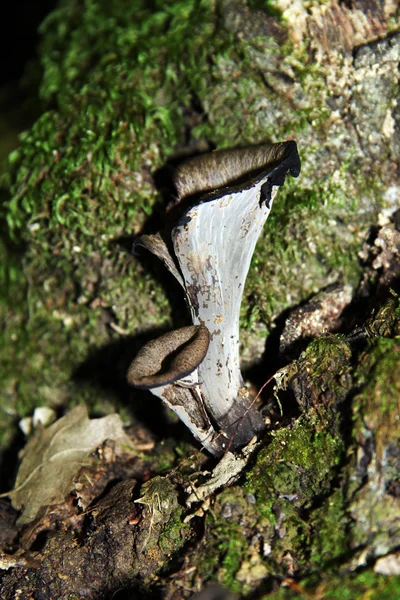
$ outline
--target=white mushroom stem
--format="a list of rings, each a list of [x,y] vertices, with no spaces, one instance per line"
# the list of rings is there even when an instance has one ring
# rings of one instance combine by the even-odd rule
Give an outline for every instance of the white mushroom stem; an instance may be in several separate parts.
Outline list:
[[[139,388],[149,389],[167,405],[170,409],[174,411],[190,430],[196,439],[213,454],[221,454],[228,443],[227,439],[216,431],[211,422],[204,404],[202,393],[198,377],[198,366],[205,356],[209,345],[209,331],[204,325],[200,324],[181,328],[167,333],[154,340],[150,341],[143,346],[130,365],[127,375],[128,382]]]
[[[151,389],[151,392],[162,400],[180,419],[190,430],[197,441],[212,454],[217,455],[221,455],[228,446],[229,442],[227,436],[215,429],[206,411],[200,385],[196,384],[189,387],[181,386],[179,382],[174,383]],[[197,370],[193,375],[197,379]]]
[[[173,389],[178,395],[178,402],[171,397],[171,386],[166,386],[161,392],[159,379],[148,386],[155,394],[160,396],[182,419],[210,452],[220,454],[226,446],[226,439],[215,434],[214,424],[230,438],[229,447],[233,449],[244,445],[263,428],[263,420],[254,407],[249,393],[243,385],[239,359],[239,316],[245,282],[257,240],[270,211],[278,187],[283,184],[287,173],[297,178],[300,171],[300,162],[295,141],[290,141],[235,150],[219,151],[197,157],[177,169],[176,187],[181,202],[171,210],[181,213],[166,243],[160,234],[139,238],[135,245],[143,245],[159,257],[182,285],[185,291],[194,325],[209,331],[209,347],[203,358],[197,363],[198,381],[190,393],[190,402],[178,391],[179,385],[176,381]],[[203,425],[198,426],[199,415],[203,415]],[[211,432],[204,440],[204,431]],[[197,424],[193,425],[192,410]]]
[[[236,432],[235,444],[241,445],[241,432],[250,431],[243,436],[250,439],[256,432],[262,429],[263,422],[256,410],[251,410],[245,415],[250,403],[248,395],[243,387],[243,381],[240,369],[239,344],[239,316],[245,282],[257,240],[270,211],[272,199],[268,206],[261,202],[261,186],[269,179],[267,175],[252,188],[233,192],[194,207],[186,213],[184,222],[174,229],[172,235],[174,248],[185,283],[185,287],[194,323],[205,323],[210,333],[210,343],[207,354],[198,367],[199,376],[207,410],[216,422],[229,434]]]

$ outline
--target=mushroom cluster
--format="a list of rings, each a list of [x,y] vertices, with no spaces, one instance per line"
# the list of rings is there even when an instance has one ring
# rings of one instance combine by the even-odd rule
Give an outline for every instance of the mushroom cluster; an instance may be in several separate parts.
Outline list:
[[[244,385],[239,363],[239,316],[244,286],[257,239],[268,216],[278,187],[283,184],[287,173],[297,178],[300,172],[300,161],[295,141],[267,144],[238,149],[217,151],[190,159],[176,170],[175,184],[179,201],[170,214],[178,214],[172,227],[164,234],[145,235],[136,240],[135,246],[143,246],[159,257],[183,287],[191,315],[192,325],[175,330],[147,343],[139,352],[128,370],[128,382],[137,387],[148,389],[163,400],[189,428],[197,440],[212,454],[221,455],[228,447],[234,450],[243,446],[264,428],[263,419],[252,403],[253,398]]]

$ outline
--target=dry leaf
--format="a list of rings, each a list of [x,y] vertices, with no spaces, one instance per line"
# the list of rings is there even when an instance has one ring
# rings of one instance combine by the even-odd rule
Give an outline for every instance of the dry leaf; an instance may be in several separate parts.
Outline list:
[[[89,420],[86,406],[81,405],[76,407],[63,417],[47,428],[40,428],[29,441],[23,451],[23,458],[18,473],[14,489],[9,495],[15,509],[24,510],[18,521],[19,525],[26,524],[33,520],[41,507],[61,503],[74,488],[74,480],[81,468],[90,464],[89,455],[106,440],[114,440],[117,448],[121,449],[121,445],[132,446],[131,441],[124,431],[121,419],[116,413],[97,419]]]

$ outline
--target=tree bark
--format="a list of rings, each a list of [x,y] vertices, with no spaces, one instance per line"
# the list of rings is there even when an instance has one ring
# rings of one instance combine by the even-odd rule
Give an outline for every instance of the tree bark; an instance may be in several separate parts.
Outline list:
[[[141,2],[82,3],[66,0],[43,23],[41,53],[43,115],[21,139],[20,147],[11,153],[2,182],[7,201],[3,214],[3,264],[9,279],[2,307],[3,431],[16,432],[14,421],[43,403],[60,409],[84,400],[94,412],[109,413],[111,404],[129,414],[135,438],[154,444],[132,477],[132,465],[108,471],[98,495],[84,512],[74,506],[68,520],[54,519],[49,527],[18,531],[8,504],[2,507],[2,596],[6,598],[117,598],[125,592],[137,597],[188,598],[215,582],[229,593],[251,598],[334,597],[345,590],[348,598],[360,598],[368,591],[398,596],[400,513],[398,430],[400,386],[399,330],[399,202],[400,114],[399,103],[400,26],[397,2],[356,1],[327,3],[278,0],[266,10],[249,1],[182,2],[151,9]],[[168,181],[161,166],[207,149],[296,138],[302,160],[302,174],[295,183],[284,186],[257,247],[248,281],[243,309],[243,357],[250,382],[258,388],[273,374],[275,378],[263,395],[269,426],[245,465],[226,489],[217,486],[211,495],[188,507],[189,494],[202,494],[216,464],[203,454],[148,396],[131,391],[125,382],[126,368],[146,338],[188,321],[181,295],[156,265],[126,252],[135,234],[162,223]]]

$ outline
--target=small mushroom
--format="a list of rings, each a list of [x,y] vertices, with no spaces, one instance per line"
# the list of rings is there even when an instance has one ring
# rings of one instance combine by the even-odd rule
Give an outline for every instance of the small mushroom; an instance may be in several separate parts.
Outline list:
[[[128,369],[127,379],[130,384],[138,388],[149,389],[174,411],[188,427],[199,442],[215,454],[219,454],[223,451],[226,441],[225,437],[217,432],[212,425],[205,409],[198,379],[198,372],[197,368],[204,358],[208,348],[210,339],[208,329],[203,325],[184,327],[167,333],[154,340],[150,341],[142,347]]]
[[[149,341],[139,352],[129,368],[127,378],[129,383],[139,388],[151,389],[182,380],[192,374],[205,357],[209,344],[209,333],[207,328],[203,325],[184,327],[167,333],[154,340]]]
[[[193,404],[198,406],[197,412],[203,419],[200,435],[189,425],[197,438],[214,454],[222,454],[229,437],[232,450],[242,446],[263,429],[264,423],[261,416],[252,405],[252,398],[242,379],[239,360],[239,322],[240,308],[246,277],[257,240],[270,211],[278,187],[283,184],[287,173],[297,178],[300,172],[300,162],[295,141],[267,144],[241,149],[218,151],[197,157],[178,167],[175,181],[179,202],[170,212],[170,217],[179,214],[167,236],[159,234],[142,236],[134,244],[144,246],[159,257],[184,288],[194,326],[199,329],[184,328],[148,344],[140,351],[129,371],[129,381],[134,385],[145,386],[158,395],[181,416],[186,423],[192,419]],[[183,388],[179,381],[189,374],[191,378],[190,387]],[[170,385],[181,400],[172,401]],[[185,389],[192,398],[189,409],[188,394],[183,395],[177,389]],[[159,354],[158,343],[166,346],[164,354]],[[206,330],[209,340],[208,349],[204,343]],[[166,382],[168,389],[167,393],[159,391]],[[204,442],[204,430],[208,435]]]

